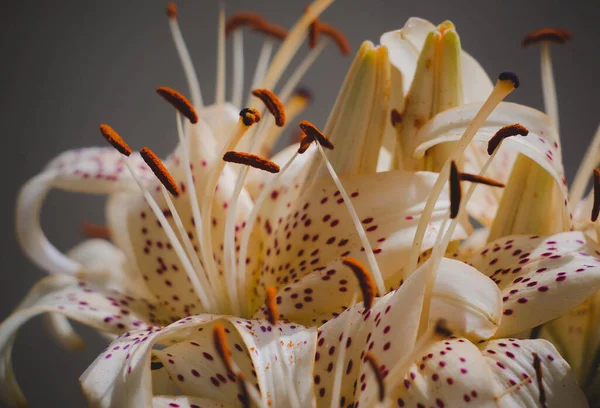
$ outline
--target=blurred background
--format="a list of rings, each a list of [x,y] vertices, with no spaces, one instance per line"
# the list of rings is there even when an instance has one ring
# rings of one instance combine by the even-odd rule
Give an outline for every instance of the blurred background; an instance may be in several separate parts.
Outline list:
[[[19,0],[3,5],[0,40],[2,60],[1,125],[3,150],[6,154],[0,162],[4,188],[0,218],[3,251],[0,255],[0,320],[4,320],[36,281],[45,275],[25,258],[17,244],[14,232],[14,204],[20,186],[60,152],[77,147],[103,144],[98,131],[99,123],[110,123],[134,146],[150,145],[161,154],[166,155],[175,144],[173,113],[153,91],[157,86],[166,85],[187,93],[186,83],[172,42],[162,0],[51,1]],[[323,20],[341,29],[349,39],[354,53],[365,38],[377,42],[382,33],[402,27],[407,17],[420,16],[436,24],[448,19],[454,22],[461,37],[463,48],[477,58],[492,78],[504,70],[516,71],[521,79],[521,86],[508,100],[543,109],[539,72],[539,47],[523,49],[519,45],[524,34],[543,27],[563,27],[572,32],[574,39],[566,45],[551,47],[560,107],[564,159],[568,180],[572,178],[598,123],[599,68],[597,22],[600,18],[600,9],[594,1],[571,2],[555,0],[448,1],[434,0],[338,0],[321,16]],[[86,330],[81,331],[88,342],[85,350],[78,353],[67,352],[50,340],[37,317],[19,333],[14,350],[14,363],[17,377],[32,407],[77,407],[85,405],[77,380],[79,376],[105,346],[105,341]],[[258,0],[252,2],[237,0],[179,0],[180,23],[198,73],[206,102],[211,103],[214,93],[217,17],[220,3],[229,14],[251,7],[271,21],[289,28],[302,12],[305,1]],[[65,251],[81,240],[80,225],[83,220],[103,223],[103,198],[52,192],[44,206],[43,227],[50,240]],[[329,47],[302,81],[314,94],[313,104],[303,117],[323,127],[352,57],[342,57],[334,47]],[[263,38],[248,31],[244,36],[247,67],[253,67]],[[246,85],[251,81],[252,70],[247,70]],[[300,57],[307,52],[303,46]]]

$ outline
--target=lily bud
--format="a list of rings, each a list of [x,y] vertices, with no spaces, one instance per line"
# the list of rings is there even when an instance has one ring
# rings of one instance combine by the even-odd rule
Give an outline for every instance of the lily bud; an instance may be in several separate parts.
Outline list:
[[[512,169],[501,199],[498,210],[490,231],[488,242],[504,236],[525,234],[546,235],[569,230],[571,223],[566,206],[567,202],[557,183],[547,170],[525,155],[519,154]]]
[[[463,103],[463,96],[461,54],[461,46],[459,37],[452,22],[446,21],[430,32],[426,38],[418,60],[413,81],[405,102],[405,106],[401,122],[395,126],[397,139],[395,162],[397,168],[414,171],[419,170],[426,170],[439,171],[452,149],[452,145],[437,146],[428,151],[425,157],[420,160],[412,159],[418,131],[426,122],[438,113],[459,105]]]
[[[388,107],[390,91],[390,65],[386,46],[375,47],[371,42],[364,42],[358,52],[347,74],[332,111],[323,132],[332,143],[340,148],[328,152],[328,157],[335,169],[341,174],[362,174],[375,172],[386,124],[388,120]],[[318,161],[313,164],[309,175],[324,176],[328,174],[326,169]]]

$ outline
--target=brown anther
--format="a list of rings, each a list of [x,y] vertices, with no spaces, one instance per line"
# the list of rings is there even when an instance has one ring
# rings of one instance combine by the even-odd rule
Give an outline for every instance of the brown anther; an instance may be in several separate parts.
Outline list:
[[[304,120],[298,124],[302,130],[307,136],[313,140],[318,142],[322,147],[332,150],[334,146],[321,131],[316,128],[311,122]]]
[[[160,87],[156,89],[156,92],[172,105],[184,116],[193,124],[198,123],[198,116],[191,102],[187,98],[177,91],[167,87]]]
[[[435,334],[443,338],[450,337],[453,335],[452,331],[448,328],[447,323],[445,319],[440,319],[436,321],[434,329]]]
[[[141,156],[162,184],[174,197],[178,197],[180,193],[179,187],[175,181],[170,173],[155,153],[147,147],[143,147],[140,151]]]
[[[534,44],[546,41],[555,43],[559,44],[563,44],[572,38],[571,33],[566,30],[559,28],[545,28],[538,30],[534,31],[526,35],[523,39],[521,45],[524,47]]]
[[[493,154],[493,153],[503,140],[509,137],[516,136],[516,135],[527,136],[529,132],[527,128],[522,125],[517,123],[517,124],[508,125],[503,127],[497,131],[494,135],[488,142],[487,151],[489,155]]]
[[[343,55],[350,55],[350,46],[348,41],[344,34],[338,29],[326,23],[318,22],[318,31],[322,34],[331,38],[336,44],[340,50]]]
[[[267,320],[274,326],[278,323],[279,315],[276,297],[277,289],[271,285],[266,288],[266,299],[265,303],[267,316]]]
[[[594,222],[597,220],[600,213],[600,169],[596,167],[593,171],[593,204],[591,217],[591,221]]]
[[[363,265],[357,260],[353,258],[342,258],[342,263],[351,269],[358,281],[362,293],[365,312],[371,309],[377,292],[376,286],[373,278],[371,274],[364,265]]]
[[[257,155],[249,153],[232,151],[229,151],[224,154],[223,159],[224,161],[234,163],[246,165],[272,173],[277,173],[280,171],[280,167],[275,163],[269,160]]]
[[[245,108],[240,111],[240,116],[245,126],[251,126],[256,123],[260,122],[261,118],[261,116],[260,112],[256,109],[253,109]]]
[[[248,392],[246,380],[244,375],[239,371],[236,375],[236,382],[238,383],[238,387],[240,392],[238,398],[241,404],[242,404],[242,408],[250,408],[251,406],[250,401],[250,397]]]
[[[108,227],[104,225],[95,224],[91,222],[85,221],[81,223],[81,233],[86,237],[91,238],[110,239],[111,235],[110,231]]]
[[[252,28],[256,31],[279,40],[284,40],[288,34],[287,30],[283,27],[263,20],[260,24],[253,25]]]
[[[232,358],[232,354],[227,342],[226,332],[222,324],[216,323],[213,328],[213,339],[214,345],[228,373],[234,374]]]
[[[461,186],[459,177],[459,173],[455,162],[452,160],[451,165],[449,179],[450,191],[449,189],[450,203],[450,218],[453,219],[457,216],[459,211],[462,193],[461,192]]]
[[[264,19],[262,15],[252,12],[241,12],[235,14],[227,20],[225,27],[225,35],[227,36],[236,30],[244,26],[256,27],[264,23]]]
[[[519,87],[520,83],[519,79],[515,73],[507,71],[506,71],[499,74],[498,79],[500,81],[510,81],[515,89]]]
[[[391,123],[393,127],[395,127],[400,124],[402,120],[402,116],[400,112],[396,109],[394,107],[391,111]]]
[[[105,124],[100,124],[100,131],[103,136],[107,141],[110,144],[114,147],[117,151],[126,156],[130,156],[133,150],[129,146],[113,128]]]
[[[171,18],[177,18],[178,12],[178,10],[176,4],[173,2],[169,2],[167,5],[166,12],[168,17]]]
[[[475,174],[463,173],[459,173],[459,181],[466,181],[470,182],[489,186],[494,187],[505,187],[505,184],[486,177]]]
[[[296,96],[300,97],[304,99],[308,102],[310,102],[313,98],[312,92],[307,88],[305,87],[299,87],[294,90],[293,95]]]
[[[308,38],[308,46],[311,50],[312,49],[316,46],[318,42],[319,30],[319,22],[316,18],[310,25],[309,27]]]
[[[314,139],[308,136],[303,132],[302,131],[300,138],[300,145],[298,149],[298,153],[301,154],[305,153],[312,143]]]
[[[378,386],[378,393],[379,401],[383,402],[385,398],[385,389],[384,376],[379,363],[377,359],[374,354],[369,351],[365,351],[365,361],[368,362],[375,376]]]
[[[539,395],[538,399],[540,404],[543,408],[547,408],[546,397],[545,389],[542,377],[543,373],[542,370],[541,359],[537,353],[532,353],[533,357],[533,365],[535,372]]]
[[[263,89],[256,89],[252,90],[252,95],[260,99],[264,104],[271,114],[274,116],[276,125],[279,127],[283,127],[286,119],[284,105],[276,95],[271,91],[267,89],[261,88]]]

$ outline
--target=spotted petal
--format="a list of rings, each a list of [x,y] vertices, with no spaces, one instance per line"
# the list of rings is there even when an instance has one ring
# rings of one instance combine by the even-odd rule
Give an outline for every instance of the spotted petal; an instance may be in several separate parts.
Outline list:
[[[81,270],[81,265],[67,257],[50,243],[42,231],[40,223],[40,216],[43,203],[50,190],[54,188],[75,192],[102,194],[108,194],[120,191],[129,191],[135,188],[135,184],[124,164],[124,157],[113,148],[87,148],[69,151],[61,154],[47,165],[44,171],[27,182],[20,191],[16,206],[16,229],[19,242],[27,256],[42,269],[52,273],[73,274]],[[141,180],[148,181],[151,177],[152,173],[137,154],[133,154],[130,159],[133,167]]]
[[[362,304],[358,304],[329,321],[320,328],[315,370],[315,384],[319,404],[326,406],[330,403],[334,368],[341,364],[345,369],[340,397],[344,400],[344,406],[351,402],[368,387],[365,373],[370,369],[362,364],[364,352],[369,351],[378,356],[379,361],[385,365],[382,369],[386,375],[393,366],[409,355],[414,345],[424,300],[424,288],[428,263],[424,263],[397,291],[391,292],[377,300],[371,310],[365,314]],[[444,259],[441,264],[439,275],[435,285],[430,318],[433,322],[443,317],[457,332],[464,332],[477,339],[491,335],[495,329],[489,322],[500,320],[500,294],[491,281],[472,268],[458,261],[448,259]],[[339,350],[344,331],[348,339],[346,345],[346,354],[343,362],[339,360]],[[341,294],[322,294],[331,299]],[[342,294],[355,292],[357,288],[351,288]],[[359,381],[357,389],[353,390],[354,381]]]
[[[239,405],[238,387],[233,378],[229,377],[213,345],[212,329],[217,321],[226,328],[228,342],[233,354],[233,359],[251,384],[258,384],[262,398],[266,404],[274,406],[289,406],[290,390],[292,383],[297,392],[301,406],[312,406],[312,386],[307,380],[312,372],[316,333],[314,329],[306,329],[300,326],[280,323],[271,330],[267,321],[248,321],[241,319],[211,315],[199,315],[181,320],[166,327],[125,333],[108,347],[81,377],[82,386],[90,404],[100,407],[128,407],[149,406],[152,398],[151,379],[151,354],[156,355],[180,390],[188,397],[207,398],[215,402],[231,405]],[[279,349],[284,349],[286,364],[292,377],[280,374]]]
[[[143,299],[137,299],[117,292],[109,291],[85,281],[64,275],[55,275],[44,279],[35,286],[14,313],[5,320],[0,326],[0,397],[10,405],[17,405],[26,402],[17,383],[12,369],[11,358],[12,345],[21,326],[35,316],[47,313],[63,315],[105,333],[121,333],[128,329],[143,328],[150,324],[161,324],[167,322],[166,316],[162,316],[153,304]]]
[[[565,232],[546,237],[528,236],[514,236],[502,238],[491,243],[478,254],[470,258],[468,262],[495,281],[502,292],[504,303],[503,319],[496,336],[501,337],[527,330],[557,317],[583,302],[600,288],[600,255],[594,243],[588,240],[582,232]]]
[[[506,182],[516,155],[521,153],[535,161],[551,175],[561,189],[563,196],[567,197],[566,185],[558,134],[552,122],[545,114],[534,109],[513,103],[504,102],[499,104],[476,134],[470,154],[465,157],[465,172],[478,173],[488,157],[486,150],[487,142],[501,127],[518,122],[530,131],[526,137],[512,137],[505,139],[500,150],[503,154],[494,160],[485,175],[500,182]],[[422,158],[428,149],[438,144],[458,140],[481,107],[480,102],[447,110],[438,114],[421,129],[417,136],[419,140],[414,158]],[[494,218],[501,195],[501,190],[478,186],[474,197],[469,202],[468,209],[471,215],[486,224],[490,223]]]
[[[264,299],[262,292],[266,286],[273,285],[278,287],[302,278],[312,272],[324,267],[337,258],[360,250],[362,246],[360,240],[339,192],[330,178],[324,178],[314,182],[301,199],[286,203],[291,209],[286,217],[273,218],[264,213],[260,227],[269,235],[265,245],[265,257],[256,280],[258,292],[256,304]],[[437,177],[436,173],[421,172],[413,173],[397,171],[340,178],[360,219],[386,279],[396,275],[401,271],[412,245],[413,236],[430,189]],[[422,246],[423,250],[431,248],[449,207],[448,194],[442,194],[437,203]],[[453,238],[458,239],[465,237],[465,230],[459,227]]]
[[[152,407],[155,408],[227,408],[231,406],[202,398],[198,398],[185,396],[168,395],[160,395],[152,398]]]
[[[497,398],[500,406],[539,407],[543,398],[548,407],[588,407],[586,399],[567,363],[552,344],[544,340],[530,340],[500,339],[478,345],[486,360],[496,383],[504,390]],[[539,357],[541,368],[537,373],[534,367],[534,352]],[[541,376],[542,390],[539,385],[539,376]]]

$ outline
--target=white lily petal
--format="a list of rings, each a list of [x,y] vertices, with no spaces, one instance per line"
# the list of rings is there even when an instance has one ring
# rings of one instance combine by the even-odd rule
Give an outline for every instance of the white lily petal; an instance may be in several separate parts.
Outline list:
[[[281,216],[274,218],[263,212],[260,221],[260,228],[268,234],[264,247],[265,257],[256,280],[257,289],[255,305],[262,303],[264,287],[272,285],[278,287],[299,279],[313,271],[324,267],[333,260],[341,256],[347,256],[353,251],[361,249],[362,245],[339,192],[330,178],[316,180],[304,193],[302,197],[291,202],[286,199],[280,204],[290,208],[286,217]],[[437,174],[425,172],[412,173],[396,171],[343,177],[341,180],[364,227],[385,277],[394,275],[402,269],[404,260],[410,252],[414,233],[431,186],[435,183]],[[448,194],[443,195],[438,202],[426,235],[423,248],[431,248],[449,208]],[[453,238],[460,239],[465,237],[465,230],[459,227]]]
[[[600,289],[600,253],[593,242],[589,242],[582,232],[565,232],[546,237],[528,236],[512,236],[499,239],[491,243],[479,253],[467,261],[480,271],[494,280],[502,292],[504,304],[503,318],[496,336],[500,337],[510,335],[532,328],[557,317],[578,305]]]
[[[219,151],[233,132],[239,119],[239,113],[242,107],[237,107],[228,102],[220,105],[215,104],[204,107],[197,112],[199,118],[211,129],[212,134],[206,132],[201,136],[204,138],[213,139],[216,143]]]
[[[274,331],[268,329],[269,325],[266,321],[249,321],[241,319],[211,315],[199,315],[181,320],[163,328],[126,333],[114,342],[90,367],[81,377],[81,383],[88,400],[95,407],[126,407],[149,406],[152,396],[150,381],[150,353],[157,354],[177,385],[186,395],[207,397],[215,401],[233,404],[239,403],[237,385],[227,377],[227,373],[214,348],[212,337],[212,326],[219,321],[229,330],[228,338],[235,362],[244,372],[249,382],[259,384],[262,396],[271,406],[288,406],[289,400],[287,377],[277,376],[275,368],[279,348],[275,342],[280,341],[285,345],[286,361],[291,367],[292,378],[303,406],[310,406],[312,398],[311,384],[306,381],[312,371],[316,334],[314,329],[306,329],[297,325],[281,323],[276,326]],[[158,351],[152,349],[157,344],[169,346]],[[250,373],[255,372],[256,378]]]
[[[481,344],[480,348],[496,381],[505,391],[498,396],[498,406],[503,407],[527,407],[536,408],[541,405],[540,391],[545,399],[546,407],[588,407],[586,399],[568,365],[551,343],[541,339],[533,340],[500,339]],[[534,353],[538,355],[541,364],[541,371],[536,373],[534,366]],[[540,373],[543,391],[541,391],[538,382]]]
[[[19,194],[16,207],[16,227],[19,243],[28,257],[42,269],[54,274],[73,274],[82,269],[80,265],[67,257],[50,243],[41,229],[40,218],[43,203],[49,191],[53,188],[58,188],[69,191],[100,194],[108,194],[119,191],[130,190],[135,187],[134,181],[125,169],[122,155],[112,148],[88,148],[64,152],[47,165],[43,172],[30,180],[23,186]],[[147,182],[153,174],[137,154],[131,156],[133,166],[137,171],[137,175],[142,181]]]
[[[226,408],[235,407],[235,405],[230,406],[217,402],[202,398],[198,398],[185,396],[167,395],[153,396],[152,403],[152,407],[155,408]]]
[[[11,357],[12,346],[18,331],[22,325],[35,316],[46,313],[58,313],[103,332],[112,333],[121,333],[128,329],[143,328],[149,323],[163,323],[167,321],[164,316],[160,316],[154,305],[144,300],[137,300],[132,297],[115,292],[96,287],[90,283],[66,275],[55,275],[44,279],[36,284],[16,311],[0,325],[0,385],[0,397],[6,401],[25,401],[12,372]]]
[[[485,176],[501,182],[506,182],[516,155],[521,153],[530,158],[542,167],[553,177],[563,193],[567,197],[566,185],[558,134],[551,120],[544,113],[525,106],[502,101],[492,113],[476,134],[472,148],[466,158],[464,171],[477,174],[488,156],[485,151],[488,141],[501,127],[518,122],[529,130],[529,134],[525,137],[518,136],[505,139],[500,150],[503,156],[494,159]],[[475,103],[447,110],[438,114],[425,125],[418,133],[419,144],[415,152],[415,158],[421,158],[429,148],[439,144],[458,140],[474,117],[481,105]],[[501,194],[485,186],[479,186],[476,191],[487,191],[485,195],[477,195],[469,201],[468,210],[474,217],[488,223],[493,220]],[[486,144],[482,147],[477,144],[482,142]]]

